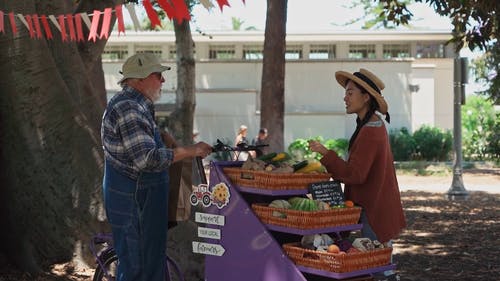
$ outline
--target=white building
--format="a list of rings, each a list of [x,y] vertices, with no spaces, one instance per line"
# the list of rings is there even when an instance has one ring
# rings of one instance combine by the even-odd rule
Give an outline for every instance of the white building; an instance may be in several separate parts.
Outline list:
[[[342,31],[327,33],[287,34],[287,42],[285,80],[285,147],[296,138],[307,138],[321,135],[325,138],[349,138],[355,127],[354,116],[346,115],[343,99],[344,91],[336,81],[333,74],[338,70],[353,72],[365,67],[376,74],[386,83],[386,89],[382,91],[388,103],[391,118],[388,129],[405,127],[413,132],[424,124],[451,130],[453,124],[453,58],[455,54],[452,45],[444,46],[451,36],[449,31]],[[242,124],[249,126],[249,138],[257,134],[260,122],[260,93],[262,70],[262,53],[264,38],[263,32],[240,32],[230,31],[213,33],[209,35],[194,34],[196,67],[196,107],[194,128],[200,132],[199,139],[212,143],[218,138],[234,139],[238,127]],[[153,52],[162,58],[165,63],[172,66],[172,70],[166,73],[166,80],[160,104],[173,104],[175,100],[176,74],[175,51],[175,36],[173,32],[129,32],[124,36],[111,35],[103,54],[103,64],[108,94],[112,96],[118,89],[119,71],[125,59],[136,52]],[[165,115],[169,112],[158,112]]]

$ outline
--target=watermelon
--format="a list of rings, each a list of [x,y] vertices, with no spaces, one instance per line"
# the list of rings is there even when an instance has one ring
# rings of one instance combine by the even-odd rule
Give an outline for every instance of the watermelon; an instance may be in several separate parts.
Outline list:
[[[300,200],[296,200],[290,205],[292,205],[292,209],[302,211],[316,211],[319,209],[318,208],[315,201],[311,199],[305,198],[301,198]]]

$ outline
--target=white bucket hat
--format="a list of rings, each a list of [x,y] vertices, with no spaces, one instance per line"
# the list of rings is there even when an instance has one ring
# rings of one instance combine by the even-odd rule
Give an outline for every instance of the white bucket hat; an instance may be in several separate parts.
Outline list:
[[[161,72],[172,69],[168,66],[161,65],[160,60],[154,55],[150,53],[137,53],[126,60],[122,67],[122,71],[119,72],[124,76],[117,82],[120,84],[126,79],[131,78],[144,78],[148,76],[152,73]]]

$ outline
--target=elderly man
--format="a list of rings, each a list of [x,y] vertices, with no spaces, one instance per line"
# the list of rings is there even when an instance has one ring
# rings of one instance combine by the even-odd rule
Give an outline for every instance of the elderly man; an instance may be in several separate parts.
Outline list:
[[[167,212],[169,184],[168,170],[171,164],[184,158],[197,156],[206,157],[211,151],[211,145],[201,142],[188,146],[170,149],[165,147],[154,118],[154,102],[160,98],[162,85],[165,81],[162,72],[170,69],[170,67],[162,65],[153,54],[142,53],[134,55],[127,59],[122,68],[122,79],[118,82],[123,88],[109,101],[103,116],[101,134],[105,160],[103,186],[104,200],[107,217],[112,229],[114,244],[119,261],[117,281],[165,281],[165,256],[167,229]]]

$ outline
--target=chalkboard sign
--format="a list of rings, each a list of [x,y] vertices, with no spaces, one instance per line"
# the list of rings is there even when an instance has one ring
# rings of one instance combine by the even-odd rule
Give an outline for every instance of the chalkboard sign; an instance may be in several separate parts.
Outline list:
[[[328,203],[332,206],[339,205],[343,205],[345,200],[343,192],[341,188],[340,182],[336,181],[325,181],[327,182],[310,183],[308,189],[314,199],[320,200]]]

